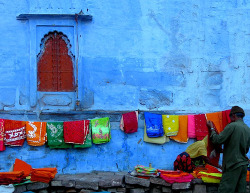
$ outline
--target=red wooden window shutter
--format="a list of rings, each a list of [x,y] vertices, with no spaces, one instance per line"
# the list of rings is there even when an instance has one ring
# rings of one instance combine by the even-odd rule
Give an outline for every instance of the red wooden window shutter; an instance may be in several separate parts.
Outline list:
[[[67,37],[61,33],[55,31],[47,34],[43,39],[41,45],[41,50],[38,56],[38,60],[37,64],[38,68],[37,85],[38,91],[49,91],[53,92],[64,91],[74,91],[74,78],[73,61],[74,57],[69,50],[70,46],[70,43]]]

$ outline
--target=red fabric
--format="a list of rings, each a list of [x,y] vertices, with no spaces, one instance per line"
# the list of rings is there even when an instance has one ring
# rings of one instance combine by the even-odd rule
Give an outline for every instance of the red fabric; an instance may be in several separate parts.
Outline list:
[[[84,144],[84,142],[86,139],[87,134],[89,134],[89,120],[82,120],[80,121],[71,121],[65,122],[63,123],[64,129],[64,137],[65,143],[71,143],[80,144]]]
[[[124,132],[127,133],[132,133],[137,132],[138,128],[138,123],[137,116],[135,111],[127,113],[126,113],[121,116],[123,116],[124,126]]]
[[[6,149],[4,143],[4,119],[0,119],[0,151],[4,151]]]
[[[208,141],[207,152],[207,156],[209,160],[209,163],[217,167],[218,167],[218,164],[220,156],[220,152],[222,152],[222,148],[221,145],[214,145],[211,140],[209,136]],[[215,150],[216,154],[216,155],[217,156],[213,157],[210,156],[212,151]],[[218,135],[218,133],[219,133],[215,125],[214,124],[213,122],[214,127],[213,127]],[[209,130],[209,135],[210,137],[211,133]]]
[[[25,121],[18,121],[10,120],[6,120],[4,121],[5,139],[5,145],[18,146],[22,146],[25,140],[26,136],[25,125]]]
[[[194,115],[195,123],[195,128],[196,136],[197,140],[203,140],[206,135],[207,137],[208,133],[208,128],[206,124],[206,119],[205,114],[197,114],[199,115]]]
[[[48,183],[54,178],[57,172],[57,168],[41,168],[37,169],[32,169],[31,176],[31,181],[37,181],[41,182]]]
[[[12,172],[0,172],[0,185],[6,185],[11,184],[18,183],[22,182],[25,178],[24,176],[24,172],[22,171],[14,171]]]
[[[30,165],[23,161],[19,159],[15,159],[15,161],[13,171],[22,171],[24,172],[24,176],[26,177],[29,176],[32,170],[32,169],[31,165]]]
[[[231,110],[224,110],[226,111],[222,111],[222,127],[224,131],[224,127],[225,128],[227,124],[231,123],[231,120],[229,115]]]
[[[178,183],[191,182],[193,178],[194,179],[193,175],[190,174],[185,172],[179,171],[172,171],[158,170],[160,173],[160,177],[166,181],[167,182],[172,184],[173,183]]]

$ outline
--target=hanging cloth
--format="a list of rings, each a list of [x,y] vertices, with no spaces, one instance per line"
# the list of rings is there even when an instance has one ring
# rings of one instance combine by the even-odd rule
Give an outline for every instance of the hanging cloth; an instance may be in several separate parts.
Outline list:
[[[195,128],[196,136],[197,140],[201,140],[205,138],[204,137],[208,135],[208,128],[206,124],[207,123],[206,120],[205,114],[197,114],[199,115],[194,115],[195,123]]]
[[[127,112],[129,113],[122,114],[121,123],[120,121],[120,126],[121,130],[125,132],[126,133],[132,133],[137,132],[138,128],[138,111],[135,111],[131,112]]]
[[[145,116],[146,130],[147,136],[151,138],[158,137],[160,137],[164,135],[164,132],[162,122],[162,115],[158,114],[148,113],[150,112],[145,112],[144,115]]]
[[[206,114],[207,118],[207,120],[211,120],[214,124],[217,129],[217,130],[219,134],[222,130],[223,131],[224,128],[222,126],[222,112],[220,111],[221,112],[208,113]]]
[[[185,152],[189,154],[191,158],[196,158],[200,156],[207,156],[207,152],[208,140],[208,136],[206,136],[203,140],[197,141],[188,146]]]
[[[89,120],[82,120],[80,121],[68,121],[63,123],[64,129],[64,137],[65,143],[83,144],[86,139],[87,135],[89,132]]]
[[[46,122],[36,122],[29,121],[25,123],[27,124],[26,125],[27,141],[28,145],[33,146],[40,146],[44,145],[47,140],[46,127]]]
[[[220,158],[220,154],[222,151],[222,146],[220,145],[214,145],[211,140],[210,137],[208,137],[207,155],[207,156],[209,160],[209,163],[213,165],[214,166],[218,167],[219,160]],[[215,124],[213,123],[214,126],[213,127],[215,130],[218,135],[219,133],[217,129]],[[208,136],[211,136],[211,131],[209,131],[209,135]]]
[[[187,143],[188,141],[188,116],[186,115],[180,115],[178,116],[179,120],[179,127],[178,134],[175,136],[171,136],[170,138],[178,142],[183,143]]]
[[[162,119],[164,132],[166,136],[176,136],[178,134],[179,126],[179,120],[178,115],[162,115]]]
[[[104,117],[106,118],[92,119],[91,121],[92,135],[92,139],[94,144],[100,144],[109,142],[111,138],[110,122],[108,117]]]
[[[0,119],[0,151],[4,151],[6,149],[4,143],[4,119]]]
[[[230,116],[230,111],[232,110],[224,110],[226,111],[222,111],[222,130],[224,130],[224,128],[225,128],[227,124],[231,123],[231,120],[229,114]]]
[[[188,115],[188,138],[196,138],[195,126],[195,122],[194,115]]]
[[[47,133],[48,145],[51,149],[56,148],[71,148],[71,144],[66,144],[64,140],[63,129],[63,122],[47,122],[47,126],[46,124],[47,129]]]
[[[89,129],[89,133],[87,134],[86,139],[84,142],[84,144],[74,144],[74,148],[88,148],[92,146],[91,131],[91,129]]]
[[[25,121],[6,120],[5,120],[4,122],[5,138],[4,140],[5,144],[5,145],[16,146],[22,146],[24,143],[26,137],[25,126]]]
[[[147,128],[146,130],[146,124],[144,124],[144,139],[143,137],[144,142],[152,143],[157,144],[164,144],[168,142],[169,142],[169,137],[168,137],[165,135],[164,135],[160,137],[149,138],[146,132]]]

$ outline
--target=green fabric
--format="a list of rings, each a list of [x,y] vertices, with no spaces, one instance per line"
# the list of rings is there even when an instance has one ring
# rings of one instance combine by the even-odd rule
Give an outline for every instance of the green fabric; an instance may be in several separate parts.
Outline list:
[[[227,125],[225,128],[219,135],[214,131],[211,132],[211,138],[213,143],[216,144],[224,144],[223,155],[223,160],[222,167],[223,171],[226,170],[231,169],[231,170],[243,165],[248,165],[248,159],[246,155],[249,149],[250,143],[250,130],[248,126],[242,121],[244,120],[238,120],[235,122],[233,122]]]
[[[164,143],[169,142],[169,137],[168,137],[165,135],[161,136],[163,137],[150,138],[147,136],[146,129],[146,124],[144,124],[144,142],[159,144],[166,144]]]
[[[89,135],[88,133],[85,141],[84,144],[80,145],[81,144],[76,144],[75,143],[74,148],[88,148],[92,146],[91,133],[91,128],[89,131]]]
[[[247,166],[245,165],[243,166],[239,166],[238,168],[231,170],[225,170],[227,171],[223,172],[222,177],[218,191],[220,193],[234,193],[236,192],[241,193],[246,192],[246,184]]]
[[[106,118],[92,119],[91,121],[92,137],[93,143],[98,144],[106,143],[110,141],[111,137],[110,124],[109,118],[108,117],[104,117]]]
[[[47,122],[47,136],[48,144],[51,149],[56,148],[70,148],[72,147],[71,144],[67,144],[64,142],[63,129],[63,122]]]

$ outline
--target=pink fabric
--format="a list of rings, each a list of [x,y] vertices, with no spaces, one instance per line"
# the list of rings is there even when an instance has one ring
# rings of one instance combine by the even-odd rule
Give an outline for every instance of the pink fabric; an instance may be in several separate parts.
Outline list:
[[[194,115],[188,115],[188,137],[191,138],[196,138],[195,124],[195,120]]]
[[[206,137],[208,134],[208,128],[206,124],[206,119],[205,114],[199,114],[194,116],[195,120],[195,126],[196,136],[197,140],[203,140],[205,136]]]
[[[165,174],[161,172],[160,174],[160,178],[164,179],[167,182],[172,184],[173,183],[182,183],[191,182],[192,180],[193,179],[194,179],[193,175],[187,173],[183,173],[181,172],[178,174]]]
[[[4,119],[0,119],[0,151],[4,151],[5,150],[4,139]]]

